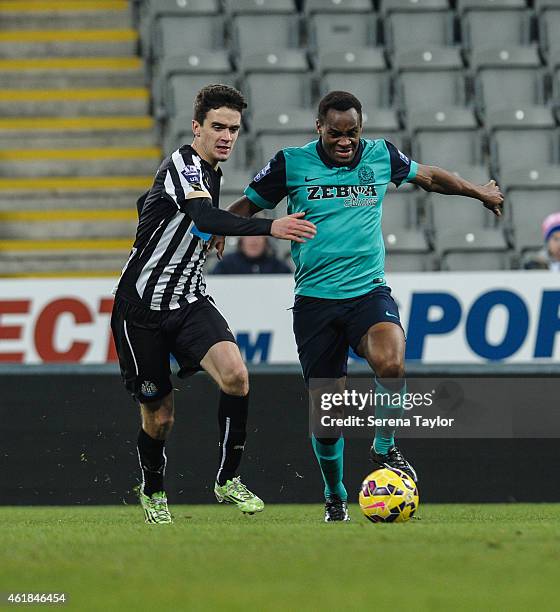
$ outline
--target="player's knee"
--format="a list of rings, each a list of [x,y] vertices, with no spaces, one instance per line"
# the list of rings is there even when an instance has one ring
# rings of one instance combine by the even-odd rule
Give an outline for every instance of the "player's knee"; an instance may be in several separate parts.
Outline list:
[[[378,378],[386,378],[399,379],[404,376],[404,364],[402,360],[396,357],[390,357],[385,359],[376,366],[376,374]]]
[[[244,364],[240,363],[228,368],[222,373],[221,380],[221,390],[230,395],[245,396],[249,391],[249,383],[247,370]]]
[[[156,439],[165,439],[170,433],[174,423],[174,415],[161,411],[152,415],[148,427],[149,431],[146,432]]]

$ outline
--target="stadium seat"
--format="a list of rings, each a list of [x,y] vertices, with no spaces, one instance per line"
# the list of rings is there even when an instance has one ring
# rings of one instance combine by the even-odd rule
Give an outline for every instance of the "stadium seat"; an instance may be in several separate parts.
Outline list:
[[[283,3],[278,4],[263,1],[262,7],[267,10],[248,12],[242,12],[234,13],[230,19],[231,27],[231,49],[237,57],[243,57],[247,55],[269,51],[298,48],[300,44],[300,16],[292,9],[288,11]],[[251,2],[254,7],[258,6],[255,2]]]
[[[540,68],[540,62],[536,48],[528,47],[513,47],[493,50],[477,51],[472,54],[471,65],[476,73],[475,88],[476,103],[480,113],[545,104],[544,75]]]
[[[224,48],[224,18],[220,15],[207,16],[203,15],[162,17],[155,22],[153,29],[153,56],[156,63],[166,56],[174,56],[186,54],[197,53],[204,51],[212,51]]]
[[[311,103],[311,84],[309,79],[307,59],[303,51],[292,50],[257,54],[244,57],[240,68],[244,75],[242,85],[242,91],[247,96],[250,112],[265,109],[272,111],[286,111],[299,108],[309,108]]]
[[[357,48],[352,50],[331,52],[320,55],[318,59],[318,69],[321,76],[321,83],[320,87],[322,95],[334,90],[340,90],[352,92],[361,102],[364,108],[389,107],[390,103],[391,79],[390,73],[387,69],[382,50],[373,48]]]
[[[403,136],[396,111],[391,109],[371,108],[362,110],[363,132],[363,136],[372,140],[380,138],[388,140],[399,148],[403,148]]]
[[[396,251],[392,251],[391,245],[385,244],[386,251],[385,268],[386,273],[399,272],[407,273],[418,272],[425,272],[433,270],[434,262],[434,258],[429,252],[425,253]]]
[[[457,250],[451,249],[442,254],[440,266],[442,271],[483,271],[506,270],[511,269],[512,255],[508,249],[493,244],[492,239],[489,242],[481,240],[479,236],[472,247],[473,248]],[[460,235],[455,240],[460,241]]]
[[[552,84],[553,106],[558,109],[560,106],[560,47],[558,51],[550,55],[549,60],[549,64],[552,70]]]
[[[307,15],[310,15],[318,13],[332,13],[336,14],[347,13],[351,13],[356,14],[372,12],[372,5],[371,0],[305,0],[303,9]]]
[[[502,228],[493,214],[482,206],[479,200],[462,198],[455,198],[431,192],[426,199],[426,208],[429,231],[434,247],[441,256],[454,251],[461,252],[468,252],[480,250],[495,252],[507,252],[508,246]],[[466,168],[458,171],[459,175],[477,184],[485,184],[490,179],[485,169]]]
[[[224,51],[217,51],[181,56],[165,57],[159,66],[152,82],[152,94],[153,104],[156,114],[160,118],[179,113],[184,105],[191,106],[195,94],[202,87],[211,83],[222,83],[230,85],[234,85],[234,79],[228,54]]]
[[[532,169],[553,164],[558,162],[558,135],[555,129],[555,123],[550,109],[539,107],[489,113],[487,117],[487,128],[490,134],[490,144],[491,164],[494,172],[501,175],[504,171],[515,170]]]
[[[390,183],[383,202],[382,228],[387,255],[386,260],[387,271],[423,271],[431,269],[431,259],[427,257],[430,249],[425,233],[419,224],[418,199],[418,190],[411,185],[406,184],[401,186],[398,190]]]
[[[418,190],[412,184],[403,184],[398,190],[394,185],[390,183],[387,189],[383,203],[383,213],[382,220],[384,233],[393,233],[411,230],[416,230],[419,228],[418,195]]]
[[[541,230],[542,220],[549,214],[560,211],[560,166],[535,168],[503,173],[502,187],[506,196],[507,206],[505,210],[510,239],[517,252],[521,254],[525,252],[542,248],[543,242]]]
[[[397,85],[397,95],[398,105],[402,112],[424,111],[464,106],[467,101],[466,86],[459,49],[450,48],[434,48],[420,51],[409,51],[395,55],[394,62],[398,76]]]
[[[287,147],[302,146],[318,137],[315,127],[315,113],[309,110],[291,110],[293,111],[271,113],[266,111],[255,114],[251,122],[252,134],[256,136],[255,163],[255,169],[260,168],[280,149]]]
[[[472,110],[468,109],[452,109],[444,111],[413,113],[409,113],[408,120],[408,129],[412,136],[412,155],[415,160],[431,165],[438,165],[450,170],[466,166],[480,166],[484,163],[483,150],[483,136]]]
[[[413,3],[409,0],[385,0],[381,5],[385,43],[389,52],[401,52],[428,47],[441,47],[453,45],[454,41],[453,28],[453,12],[449,10],[449,3],[445,0],[417,0]]]
[[[530,41],[531,13],[527,8],[525,0],[458,0],[457,8],[460,18],[462,42],[467,51],[523,45],[528,45]]]
[[[140,35],[142,46],[142,52],[145,57],[151,57],[155,30],[157,29],[159,20],[165,17],[189,18],[195,22],[201,24],[208,18],[220,14],[220,7],[219,0],[185,0],[183,3],[176,0],[146,0],[141,4],[140,17]],[[190,50],[197,50],[194,46]]]
[[[535,0],[535,9],[537,13],[539,45],[544,56],[549,56],[560,52],[560,2],[557,0]]]
[[[245,15],[249,14],[253,15],[257,14],[287,14],[296,12],[296,8],[294,0],[223,0],[225,12],[230,16]]]
[[[361,47],[374,46],[377,42],[377,25],[376,16],[372,12],[371,7],[365,8],[362,2],[352,3],[341,2],[338,6],[339,10],[333,13],[334,2],[329,11],[313,12],[309,13],[307,17],[308,43],[310,50],[316,54],[325,53],[329,51],[344,50],[353,47]]]

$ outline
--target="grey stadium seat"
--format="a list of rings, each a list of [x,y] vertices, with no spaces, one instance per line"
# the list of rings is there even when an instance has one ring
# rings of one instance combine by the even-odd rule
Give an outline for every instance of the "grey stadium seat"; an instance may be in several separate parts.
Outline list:
[[[509,48],[482,51],[473,53],[472,58],[472,65],[476,73],[475,91],[477,107],[483,112],[544,104],[545,100],[544,85],[544,76],[540,68],[540,61],[536,48],[513,47]]]
[[[318,62],[319,71],[321,75],[321,94],[323,95],[330,91],[337,90],[350,91],[361,101],[363,108],[389,107],[390,103],[391,81],[390,73],[387,69],[383,54],[380,49],[357,48],[352,50],[326,53],[320,56]]]
[[[433,257],[429,252],[423,253],[415,252],[393,251],[390,245],[385,245],[386,250],[385,269],[386,273],[401,272],[426,272],[434,269]]]
[[[464,47],[469,50],[495,48],[506,46],[528,45],[530,41],[531,14],[526,5],[525,0],[459,0],[457,9],[460,15],[462,39]]]
[[[536,0],[535,5],[538,21],[539,43],[543,54],[548,56],[560,52],[560,1],[556,0]]]
[[[459,50],[451,48],[433,48],[420,51],[412,51],[396,54],[395,59],[395,64],[398,75],[397,86],[397,94],[399,106],[403,112],[430,110],[464,106],[467,101],[466,85]]]
[[[521,253],[541,248],[543,244],[541,229],[541,223],[547,215],[560,211],[560,174],[558,166],[524,170],[504,174],[502,186],[506,194],[506,217],[511,234],[511,239],[517,252]]]
[[[228,54],[224,51],[214,51],[216,52],[196,53],[187,55],[164,58],[158,67],[157,72],[152,84],[152,95],[156,112],[159,117],[177,114],[186,105],[190,107],[195,94],[202,87],[211,83],[221,83],[232,85],[234,80]]]
[[[163,17],[157,20],[153,28],[153,54],[156,61],[166,56],[170,56],[216,50],[224,48],[224,18],[220,15],[212,15],[214,16]]]
[[[436,236],[454,228],[458,227],[466,231],[473,231],[481,229],[488,229],[493,224],[491,215],[480,204],[479,200],[460,198],[455,198],[435,193],[429,193],[426,199],[427,218],[430,228]],[[489,181],[488,171],[484,169],[463,168],[456,171],[459,175],[476,184],[483,184]]]
[[[286,147],[301,146],[317,138],[318,136],[315,129],[315,113],[309,110],[291,110],[272,113],[265,111],[254,115],[251,123],[252,133],[256,136],[255,167],[259,169],[266,164],[277,151]]]
[[[371,108],[362,110],[363,130],[363,136],[373,140],[381,138],[388,140],[400,149],[403,148],[403,136],[396,111],[391,109]]]
[[[159,20],[164,17],[176,17],[181,18],[188,17],[197,20],[202,17],[208,17],[220,14],[220,5],[219,0],[146,0],[141,4],[140,19],[140,35],[142,46],[143,55],[150,58],[152,54],[152,46],[154,42],[154,33]]]
[[[550,165],[558,162],[558,135],[555,129],[555,123],[551,111],[546,108],[527,108],[514,111],[501,111],[488,114],[487,119],[487,127],[490,132],[490,144],[491,162],[494,172],[501,172],[508,170],[524,169]]]
[[[511,267],[512,255],[508,249],[495,245],[492,239],[489,241],[480,241],[467,249],[459,250],[451,249],[442,254],[440,268],[445,271],[480,271],[509,270]]]
[[[484,208],[478,200],[463,198],[455,198],[431,192],[426,199],[427,213],[434,247],[442,257],[451,252],[467,252],[480,251],[505,253],[508,249],[504,234],[495,217],[491,212]],[[476,170],[471,168],[467,171],[460,171],[460,175],[477,184],[485,184],[489,179],[485,170]]]
[[[270,14],[241,14],[234,16],[231,20],[232,50],[238,57],[268,51],[298,48],[300,44],[300,23],[299,16],[294,13],[286,14],[278,13]]]
[[[234,17],[238,15],[255,15],[288,14],[296,12],[296,8],[294,0],[223,0],[225,11],[229,17]]]
[[[484,163],[483,150],[483,136],[472,110],[468,109],[452,109],[445,111],[436,111],[409,114],[408,121],[409,130],[413,137],[412,154],[414,159],[428,165],[437,165],[452,170],[465,166],[480,166]]]
[[[386,257],[386,270],[391,271],[425,271],[431,269],[431,259],[428,255],[430,248],[423,230],[419,224],[418,199],[418,191],[411,185],[405,184],[397,190],[393,185],[389,186],[383,202],[382,228],[387,256]]]
[[[553,100],[555,108],[560,108],[560,48],[557,53],[551,54],[550,59],[550,64],[552,68],[552,76],[553,84],[552,88],[553,92]]]
[[[376,30],[376,16],[371,13],[355,14],[357,13],[325,14],[311,14],[307,20],[309,40],[309,46],[314,53],[323,53],[336,50],[345,50],[349,47],[360,47],[373,46],[377,43]]]
[[[412,184],[402,184],[398,190],[391,182],[387,189],[383,203],[383,213],[382,218],[383,228],[383,232],[387,234],[408,230],[417,230],[420,226],[419,222],[418,191]]]
[[[426,47],[439,47],[453,45],[453,12],[449,10],[448,0],[418,0],[414,2],[407,0],[385,0],[381,6],[386,45],[390,52],[399,52]]]
[[[382,230],[386,253],[385,265],[388,272],[423,272],[432,268],[432,260],[429,255],[430,249],[425,233],[420,227],[418,221],[418,191],[411,185],[406,184],[397,189],[390,183],[383,202]]]
[[[311,85],[309,79],[307,60],[303,52],[295,50],[287,50],[280,52],[258,54],[247,56],[240,67],[244,74],[242,90],[247,97],[250,111],[260,111],[264,109],[271,111],[286,111],[290,109],[309,108],[311,103]]]

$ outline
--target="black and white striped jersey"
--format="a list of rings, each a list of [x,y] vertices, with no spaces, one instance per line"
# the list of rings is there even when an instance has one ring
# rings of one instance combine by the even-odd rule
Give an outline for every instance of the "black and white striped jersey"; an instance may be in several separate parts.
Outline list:
[[[212,234],[233,235],[270,235],[270,221],[263,219],[246,219],[218,209],[221,173],[199,156],[191,146],[185,145],[164,160],[157,171],[153,185],[138,201],[139,221],[135,241],[114,293],[134,302],[139,302],[151,309],[160,311],[177,309],[183,304],[195,301],[197,295],[204,294],[206,287],[203,270]]]

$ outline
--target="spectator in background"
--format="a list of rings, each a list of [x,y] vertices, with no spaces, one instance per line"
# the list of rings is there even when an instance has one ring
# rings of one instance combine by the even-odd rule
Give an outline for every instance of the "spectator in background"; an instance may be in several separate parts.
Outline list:
[[[545,269],[556,271],[560,271],[560,211],[549,215],[545,218],[542,224],[542,230],[544,242],[544,247],[539,253],[530,257],[524,264],[524,269]]]
[[[290,274],[291,270],[289,266],[276,257],[268,241],[266,236],[243,236],[238,239],[238,245],[237,252],[230,254],[224,256],[222,260],[218,262],[213,271],[214,274]]]

